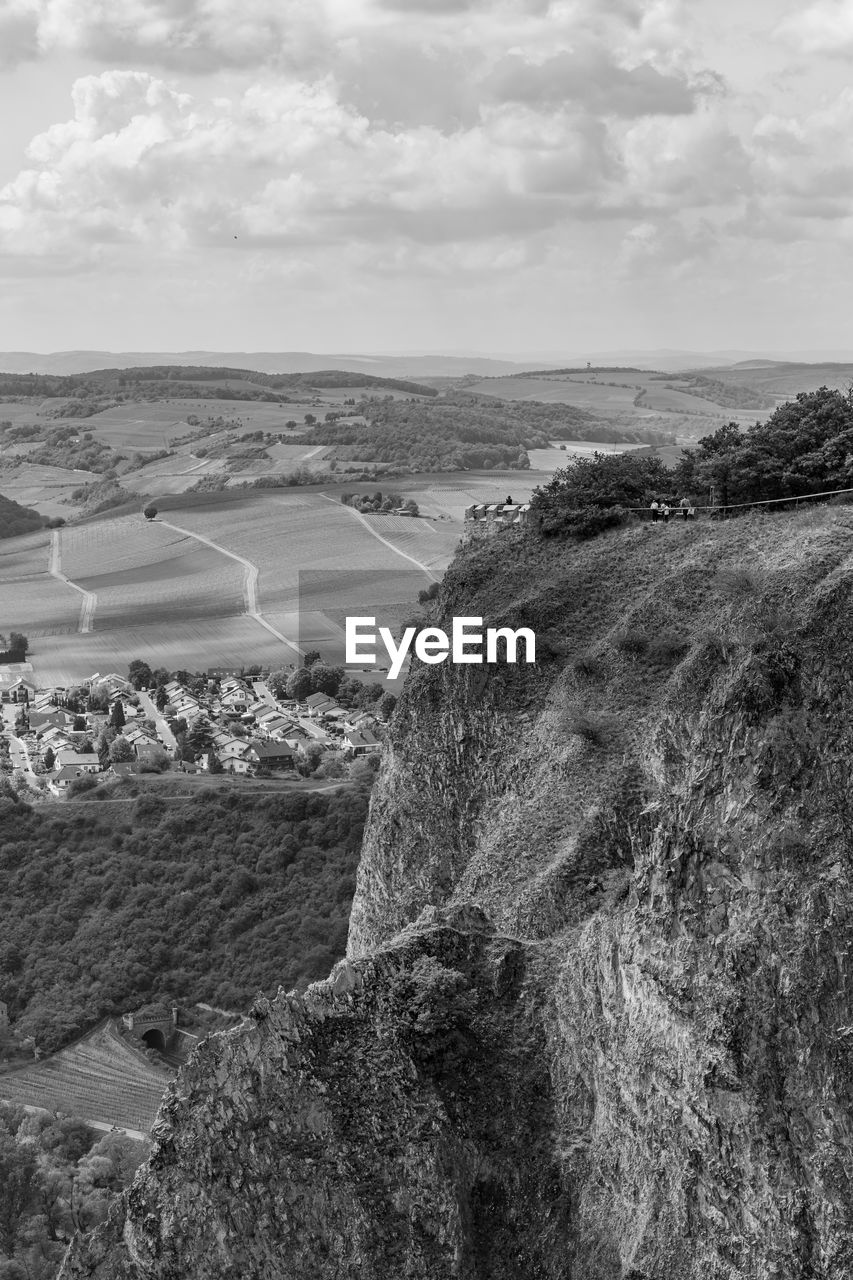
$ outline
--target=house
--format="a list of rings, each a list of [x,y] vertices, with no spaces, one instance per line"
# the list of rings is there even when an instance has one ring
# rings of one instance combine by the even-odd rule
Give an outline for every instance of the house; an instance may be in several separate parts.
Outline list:
[[[330,709],[336,705],[333,700],[328,695],[321,693],[316,693],[308,696],[305,700],[305,704],[308,716],[315,717],[321,715],[326,709]]]
[[[254,766],[250,759],[232,755],[225,757],[219,757],[224,771],[234,774],[247,775]]]
[[[220,700],[222,707],[228,710],[246,713],[248,706],[250,700],[245,691],[235,689],[221,695]]]
[[[110,698],[121,695],[127,695],[133,692],[133,684],[126,678],[121,676],[117,673],[113,672],[102,675],[95,673],[89,680],[90,694],[96,690],[106,692]]]
[[[285,743],[279,743],[254,741],[250,744],[245,758],[256,766],[264,765],[272,769],[293,768],[293,753],[290,747]]]
[[[101,772],[101,763],[97,753],[80,753],[73,749],[63,748],[56,753],[56,764],[59,769],[72,768],[77,769],[81,772],[96,773]]]
[[[87,776],[92,771],[70,765],[66,765],[50,778],[50,782],[51,786],[60,790],[65,790],[74,781],[80,777]]]
[[[29,702],[36,692],[36,683],[20,675],[6,683],[2,683],[2,701],[7,702]]]
[[[344,736],[344,743],[352,751],[353,755],[358,756],[380,751],[382,744],[369,729],[365,729],[360,732],[356,731],[349,731]]]
[[[113,762],[106,771],[108,776],[120,778],[131,776],[137,772],[138,766],[132,762]]]

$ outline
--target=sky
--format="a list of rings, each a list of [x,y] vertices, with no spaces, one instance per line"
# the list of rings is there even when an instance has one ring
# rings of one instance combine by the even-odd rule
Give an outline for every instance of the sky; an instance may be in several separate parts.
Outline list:
[[[853,350],[848,281],[853,259],[853,0],[401,0],[0,0],[0,349],[46,351],[71,349],[368,352],[569,353],[629,349]]]

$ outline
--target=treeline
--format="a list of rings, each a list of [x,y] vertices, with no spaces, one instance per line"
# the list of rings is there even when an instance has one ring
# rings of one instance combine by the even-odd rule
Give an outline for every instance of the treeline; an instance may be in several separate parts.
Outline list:
[[[670,389],[681,391],[706,399],[723,407],[746,409],[765,409],[772,408],[776,402],[775,397],[770,396],[749,385],[731,384],[705,375],[693,374],[680,374],[674,378],[672,374],[651,374],[651,378],[662,381]]]
[[[356,867],[368,800],[368,785],[323,794],[294,792],[272,797],[210,789],[179,803],[149,793],[125,805],[71,800],[60,807],[32,808],[18,799],[6,784],[0,800],[0,991],[19,1037],[32,1035],[42,1051],[53,1051],[101,1019],[158,997],[184,1002],[203,1000],[227,1008],[247,1006],[258,989],[300,986],[325,975],[344,950]]]
[[[12,537],[36,531],[46,526],[51,526],[65,523],[61,520],[51,521],[33,509],[27,508],[0,494],[0,539]]]
[[[732,421],[684,451],[675,468],[668,470],[658,458],[633,453],[576,458],[535,491],[530,502],[541,533],[589,536],[624,520],[631,507],[646,507],[654,499],[675,503],[685,496],[692,504],[722,507],[791,498],[853,488],[853,390],[846,393],[824,387],[798,396],[780,407],[767,419],[743,431]]]
[[[754,502],[813,494],[835,489],[853,488],[853,391],[844,392],[823,387],[814,392],[802,393],[778,408],[765,422],[758,422],[744,432],[732,421],[698,442],[697,447],[685,450],[675,473],[676,485],[688,492],[697,492],[706,502],[712,485],[720,505]]]
[[[552,439],[582,439],[612,443],[646,441],[650,443],[669,442],[670,432],[609,427],[587,412],[573,406],[532,402],[509,402],[459,391],[435,401],[427,402],[370,398],[359,403],[353,411],[367,419],[367,424],[335,422],[319,424],[312,429],[310,441],[335,447],[336,458],[391,465],[398,473],[471,469],[525,469],[529,466],[528,449],[547,447]]]

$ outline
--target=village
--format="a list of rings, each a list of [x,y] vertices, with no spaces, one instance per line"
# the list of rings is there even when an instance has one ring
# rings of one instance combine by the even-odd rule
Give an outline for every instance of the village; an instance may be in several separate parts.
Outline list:
[[[356,761],[380,753],[385,720],[394,703],[361,696],[361,705],[340,706],[333,693],[308,692],[309,679],[287,681],[292,697],[280,680],[214,669],[205,674],[166,679],[163,673],[151,688],[117,672],[97,673],[73,688],[38,688],[27,662],[0,667],[0,774],[49,797],[75,796],[107,781],[143,774],[180,773],[288,779],[347,777]],[[341,686],[352,702],[354,692],[364,694],[365,686],[351,679]]]

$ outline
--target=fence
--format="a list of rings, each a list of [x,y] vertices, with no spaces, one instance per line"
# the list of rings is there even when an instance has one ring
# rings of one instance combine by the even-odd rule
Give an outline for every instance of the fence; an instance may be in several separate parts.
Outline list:
[[[730,504],[691,504],[690,507],[672,506],[669,511],[669,518],[679,519],[688,519],[688,512],[698,513],[703,512],[709,513],[709,518],[729,518],[750,509],[762,507],[792,507],[796,510],[801,503],[847,495],[849,501],[853,502],[853,489],[838,489],[812,494],[794,495],[782,498]],[[655,518],[655,511],[650,507],[631,507],[631,511],[642,518],[645,512],[651,518]],[[658,519],[662,518],[658,509]]]

